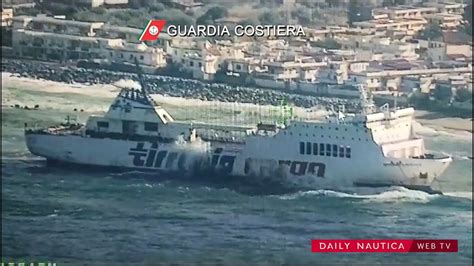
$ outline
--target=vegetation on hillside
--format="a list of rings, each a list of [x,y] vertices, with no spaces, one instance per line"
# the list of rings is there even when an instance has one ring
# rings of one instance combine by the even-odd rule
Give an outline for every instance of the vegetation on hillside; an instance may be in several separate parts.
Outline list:
[[[423,30],[418,33],[417,38],[425,40],[437,40],[443,37],[443,31],[442,29],[438,23],[429,23]]]

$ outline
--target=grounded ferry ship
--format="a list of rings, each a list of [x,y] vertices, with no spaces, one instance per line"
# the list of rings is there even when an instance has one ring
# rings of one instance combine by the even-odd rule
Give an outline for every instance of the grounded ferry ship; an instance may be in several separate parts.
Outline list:
[[[189,175],[204,173],[212,175],[237,177],[255,181],[270,180],[295,188],[344,188],[350,186],[401,186],[436,193],[431,187],[433,181],[441,175],[453,160],[450,156],[430,154],[426,152],[423,140],[415,135],[412,124],[414,108],[391,110],[387,107],[377,110],[368,93],[361,87],[362,110],[360,114],[339,114],[328,117],[324,122],[287,120],[282,124],[260,124],[252,128],[187,123],[175,121],[169,113],[149,96],[142,75],[138,72],[142,90],[122,89],[104,116],[90,116],[85,125],[68,123],[43,129],[25,129],[26,143],[31,153],[45,158],[50,162],[62,164],[72,164],[155,171],[159,173],[178,173]]]

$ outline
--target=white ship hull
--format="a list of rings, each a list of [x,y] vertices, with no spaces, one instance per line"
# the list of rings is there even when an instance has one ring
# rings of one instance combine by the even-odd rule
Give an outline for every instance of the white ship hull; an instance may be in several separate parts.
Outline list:
[[[436,177],[440,176],[451,162],[452,158],[429,159],[397,159],[384,157],[380,147],[369,141],[356,141],[352,143],[352,158],[345,158],[330,156],[314,156],[294,152],[299,143],[289,138],[261,137],[249,137],[247,144],[198,142],[181,144],[171,143],[158,143],[154,145],[150,142],[88,137],[76,135],[56,135],[28,133],[26,137],[27,146],[31,153],[54,161],[84,165],[122,168],[164,172],[179,172],[192,175],[194,171],[209,171],[217,175],[225,175],[277,181],[286,186],[301,188],[339,188],[357,185],[370,186],[384,186],[397,185],[416,188],[429,188]]]
[[[198,171],[219,177],[232,176],[263,182],[270,180],[292,187],[303,188],[343,188],[354,185],[381,186],[399,185],[416,188],[429,188],[435,179],[441,175],[451,162],[451,157],[437,157],[426,153],[423,141],[414,134],[412,124],[414,110],[410,108],[390,111],[387,107],[376,112],[374,104],[367,96],[367,91],[361,86],[362,114],[345,116],[342,112],[324,122],[290,120],[291,116],[282,116],[280,123],[267,124],[259,123],[255,128],[176,122],[169,113],[148,95],[142,76],[138,71],[143,90],[132,90],[122,89],[104,116],[90,116],[85,125],[67,123],[60,126],[41,129],[25,129],[27,146],[32,153],[54,161],[84,165],[150,170],[158,172],[179,172],[189,176]],[[288,109],[280,109],[284,115]]]

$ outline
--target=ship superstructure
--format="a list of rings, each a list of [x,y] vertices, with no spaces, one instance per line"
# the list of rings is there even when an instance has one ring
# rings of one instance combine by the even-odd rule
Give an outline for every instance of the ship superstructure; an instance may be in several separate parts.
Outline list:
[[[168,172],[180,172],[187,175],[202,171],[211,174],[260,180],[271,179],[292,187],[313,188],[335,188],[349,186],[387,186],[398,185],[416,189],[429,190],[433,181],[443,173],[453,159],[449,156],[429,154],[425,149],[423,139],[416,136],[412,126],[414,108],[391,109],[386,106],[377,109],[365,88],[360,87],[362,111],[358,114],[345,114],[341,112],[327,117],[325,121],[302,121],[290,120],[274,124],[259,124],[254,127],[235,127],[190,123],[175,121],[171,115],[148,95],[145,83],[140,73],[141,90],[122,89],[106,113],[101,116],[91,116],[85,125],[69,124],[42,129],[25,129],[27,146],[32,153],[53,162],[155,171],[160,174]]]

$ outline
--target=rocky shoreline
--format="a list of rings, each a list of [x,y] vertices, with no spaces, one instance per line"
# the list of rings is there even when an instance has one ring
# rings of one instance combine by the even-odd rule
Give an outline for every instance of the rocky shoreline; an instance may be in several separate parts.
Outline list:
[[[262,105],[279,105],[284,98],[289,105],[307,108],[315,107],[328,108],[332,105],[336,107],[344,104],[347,111],[357,110],[359,105],[357,100],[303,95],[275,90],[235,86],[219,83],[207,83],[195,80],[167,76],[149,75],[145,75],[145,77],[151,93],[175,97],[179,97],[213,101],[230,102],[250,103]],[[71,84],[75,83],[88,84],[112,84],[122,79],[138,80],[134,73],[119,72],[99,69],[87,69],[74,66],[64,66],[54,63],[47,63],[36,61],[2,59],[2,72],[8,72],[16,75],[20,77],[49,80]]]

